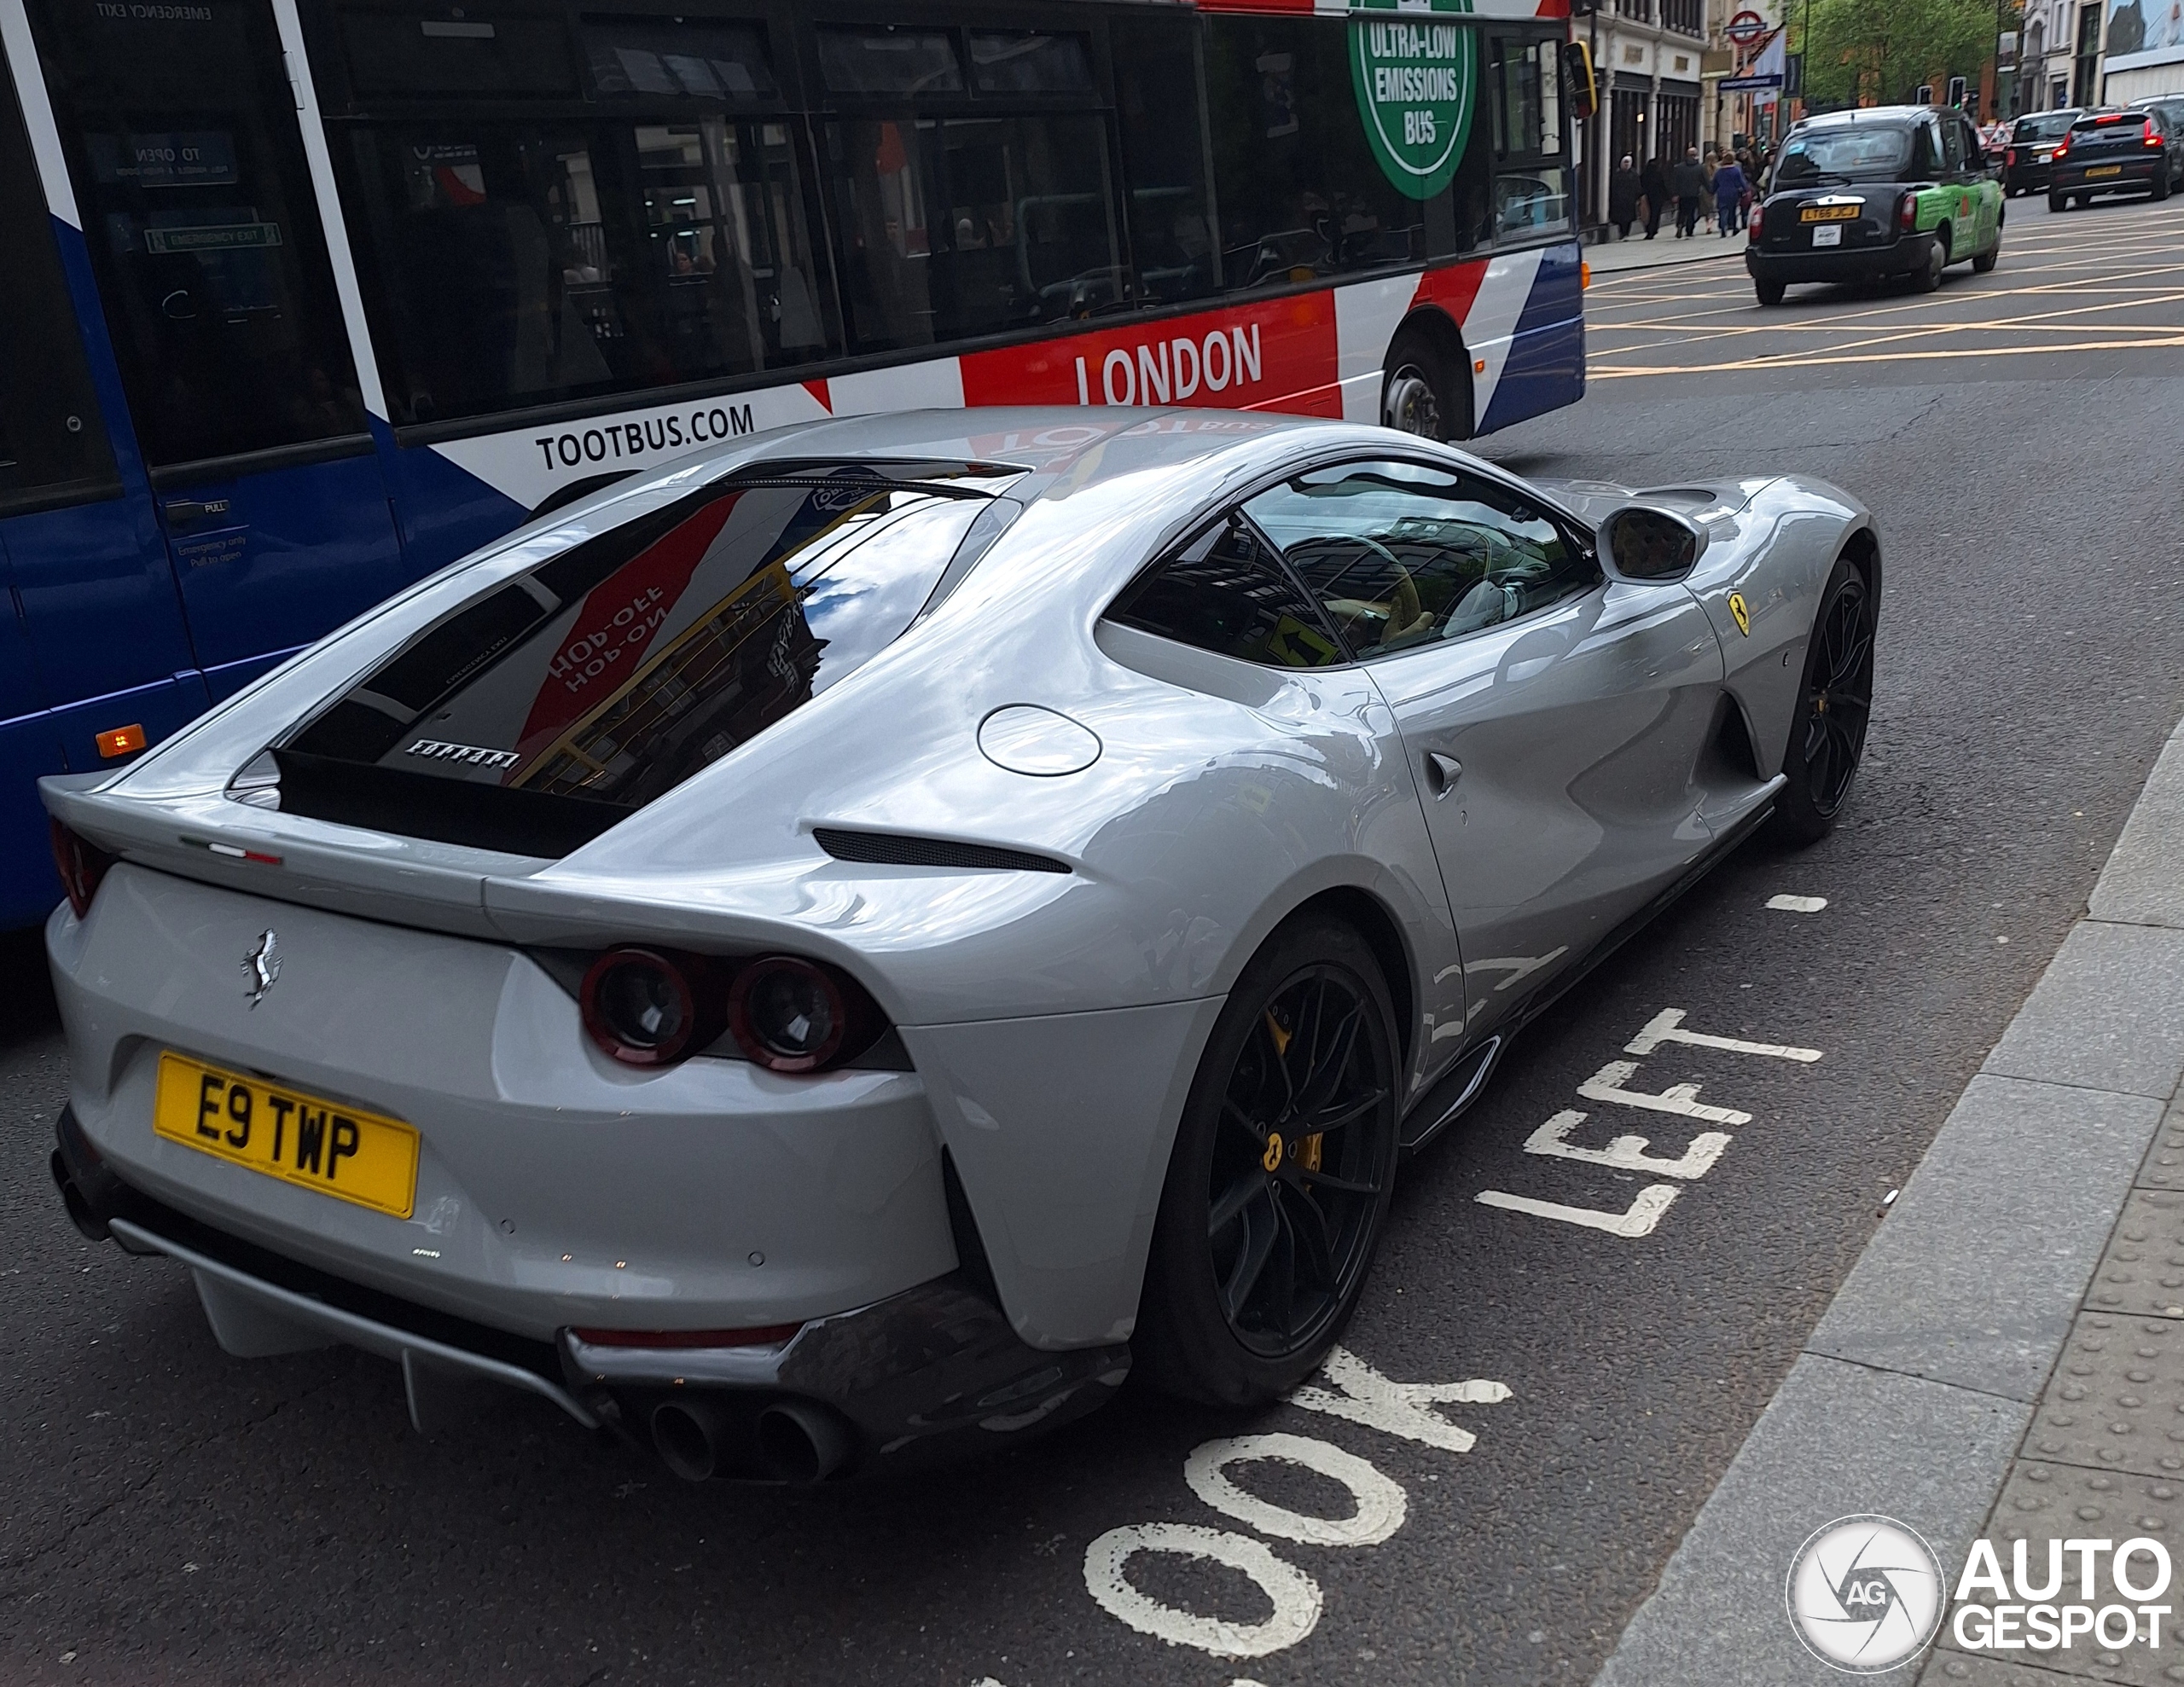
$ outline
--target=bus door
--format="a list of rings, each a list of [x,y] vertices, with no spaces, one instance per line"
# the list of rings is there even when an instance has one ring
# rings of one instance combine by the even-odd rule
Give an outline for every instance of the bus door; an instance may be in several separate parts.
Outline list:
[[[199,667],[216,699],[408,582],[341,313],[278,34],[268,0],[189,0],[189,4],[116,5],[101,0],[32,0],[31,13],[121,377]]]
[[[172,577],[104,338],[70,188],[50,146],[33,149],[29,112],[49,142],[52,131],[42,83],[18,14],[0,14],[0,930],[40,919],[60,897],[34,783],[43,774],[114,767],[198,714],[209,700],[188,645]]]

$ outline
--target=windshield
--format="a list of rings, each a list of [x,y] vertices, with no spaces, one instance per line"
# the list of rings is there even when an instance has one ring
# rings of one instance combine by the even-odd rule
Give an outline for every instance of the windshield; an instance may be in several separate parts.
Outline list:
[[[2024,119],[2016,125],[2014,137],[2018,142],[2058,138],[2067,130],[2077,114],[2074,111],[2060,111]]]
[[[565,552],[444,617],[276,749],[282,809],[388,830],[533,855],[563,854],[752,739],[878,653],[915,619],[980,510],[1019,471],[990,465],[755,467]]]
[[[1891,180],[1900,178],[1908,168],[1912,154],[1912,136],[1908,129],[1873,125],[1825,129],[1793,136],[1785,145],[1778,167],[1777,180],[1786,185],[1825,178]]]

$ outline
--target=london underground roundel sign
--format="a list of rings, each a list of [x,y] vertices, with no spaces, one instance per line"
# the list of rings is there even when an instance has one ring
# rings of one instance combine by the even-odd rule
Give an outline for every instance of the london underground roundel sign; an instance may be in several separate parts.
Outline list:
[[[1407,196],[1422,200],[1446,188],[1461,160],[1478,101],[1478,39],[1475,29],[1430,14],[1366,14],[1350,19],[1350,48],[1356,99],[1368,141],[1384,174]]]

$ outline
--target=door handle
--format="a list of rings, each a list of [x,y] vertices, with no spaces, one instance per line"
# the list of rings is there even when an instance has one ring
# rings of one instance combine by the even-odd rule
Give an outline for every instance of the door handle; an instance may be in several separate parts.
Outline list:
[[[168,500],[163,507],[171,525],[177,527],[190,526],[209,519],[226,515],[231,507],[229,499],[196,500],[178,498]]]
[[[1462,772],[1462,764],[1456,758],[1438,752],[1428,751],[1426,757],[1426,780],[1437,800],[1444,797],[1455,785]]]

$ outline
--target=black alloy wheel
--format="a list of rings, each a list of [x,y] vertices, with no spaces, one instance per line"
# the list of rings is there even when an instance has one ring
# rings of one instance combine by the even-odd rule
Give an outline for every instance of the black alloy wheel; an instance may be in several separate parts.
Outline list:
[[[1838,559],[1829,577],[1810,637],[1803,681],[1783,768],[1786,782],[1777,800],[1775,829],[1787,841],[1802,844],[1815,841],[1830,830],[1849,799],[1862,758],[1872,709],[1877,603],[1863,573],[1846,558]]]
[[[1212,1403],[1244,1406],[1272,1400],[1309,1375],[1333,1344],[1362,1290],[1388,1208],[1396,1167],[1399,1076],[1391,1006],[1377,962],[1356,932],[1333,920],[1307,918],[1282,928],[1246,968],[1216,1023],[1187,1104],[1161,1203],[1134,1346],[1139,1374],[1169,1392]]]

